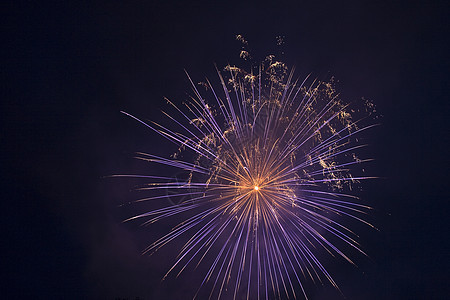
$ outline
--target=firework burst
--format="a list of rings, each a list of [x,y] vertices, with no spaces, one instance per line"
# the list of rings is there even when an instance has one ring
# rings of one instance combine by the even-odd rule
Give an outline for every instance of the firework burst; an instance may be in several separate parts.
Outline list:
[[[161,176],[135,175],[152,180],[141,189],[152,191],[153,195],[140,201],[157,201],[171,199],[173,204],[132,217],[126,221],[141,219],[147,224],[179,215],[184,220],[147,248],[144,253],[151,253],[184,235],[187,239],[169,272],[180,274],[189,265],[207,264],[200,289],[208,285],[211,298],[264,298],[307,297],[305,282],[328,282],[338,289],[337,285],[318,257],[318,253],[322,250],[353,263],[343,250],[351,248],[363,253],[354,233],[347,226],[345,220],[354,220],[372,226],[363,219],[370,207],[360,203],[351,191],[358,181],[372,177],[354,175],[368,159],[359,159],[356,154],[364,146],[358,140],[358,135],[374,125],[362,126],[364,117],[353,118],[358,113],[340,100],[333,83],[314,80],[293,80],[293,72],[270,55],[262,64],[248,71],[229,65],[222,71],[217,71],[220,82],[219,89],[214,88],[210,81],[196,84],[188,77],[192,84],[194,95],[188,103],[178,106],[167,99],[175,114],[164,113],[172,125],[168,126],[153,122],[145,122],[129,114],[125,113],[179,146],[179,150],[170,157],[161,157],[145,153],[138,153],[138,159],[175,168],[187,173],[185,180]],[[194,154],[190,160],[181,158],[185,152]],[[163,195],[160,190],[171,191]]]

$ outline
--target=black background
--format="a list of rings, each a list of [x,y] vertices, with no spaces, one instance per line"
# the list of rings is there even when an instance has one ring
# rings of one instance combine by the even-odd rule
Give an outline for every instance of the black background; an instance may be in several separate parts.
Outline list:
[[[283,60],[296,67],[298,76],[309,74],[323,79],[333,74],[340,82],[342,95],[351,99],[366,98],[372,100],[383,117],[380,126],[368,134],[375,163],[371,165],[371,172],[383,179],[368,182],[362,196],[376,209],[371,220],[381,231],[361,229],[361,241],[371,258],[358,260],[358,268],[341,264],[331,268],[347,299],[443,299],[449,296],[448,151],[448,102],[449,88],[448,5],[443,1],[412,2],[382,1],[283,1],[244,3],[199,3],[187,1],[65,2],[4,1],[1,5],[2,61],[1,131],[0,136],[2,256],[0,260],[3,275],[1,293],[9,298],[98,299],[190,299],[191,280],[202,275],[195,273],[160,284],[160,280],[173,260],[171,249],[155,257],[141,257],[140,252],[161,228],[144,229],[121,222],[130,212],[116,206],[137,196],[130,191],[133,181],[104,179],[105,175],[145,170],[149,167],[132,159],[135,150],[168,155],[175,148],[119,112],[123,110],[147,119],[159,119],[164,95],[180,104],[190,89],[183,68],[199,81],[206,76],[214,79],[214,62],[219,66],[238,61],[240,45],[235,39],[235,34],[244,34],[257,59],[277,50],[275,37],[282,35],[285,39]],[[328,286],[311,289],[311,299],[339,299],[340,295]]]

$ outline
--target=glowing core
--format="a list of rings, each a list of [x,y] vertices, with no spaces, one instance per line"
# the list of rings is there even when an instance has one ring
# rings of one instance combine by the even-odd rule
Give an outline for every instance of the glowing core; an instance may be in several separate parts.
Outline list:
[[[259,189],[259,187],[255,185],[254,188],[255,191],[258,191]]]

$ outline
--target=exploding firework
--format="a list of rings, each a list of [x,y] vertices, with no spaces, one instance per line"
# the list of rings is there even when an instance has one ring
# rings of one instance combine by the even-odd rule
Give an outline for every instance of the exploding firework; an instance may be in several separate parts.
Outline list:
[[[371,159],[361,159],[356,155],[364,146],[358,139],[361,133],[374,125],[365,125],[368,117],[354,116],[361,113],[342,101],[336,92],[333,83],[314,80],[295,80],[285,64],[270,56],[264,62],[248,70],[229,65],[222,71],[217,70],[220,83],[216,89],[210,80],[196,85],[189,76],[194,94],[190,101],[180,106],[168,101],[174,114],[164,113],[172,125],[167,126],[154,122],[145,122],[132,115],[125,113],[172,142],[178,144],[179,149],[169,158],[138,152],[139,159],[177,169],[185,174],[184,178],[147,175],[135,175],[151,180],[142,189],[155,194],[137,201],[158,201],[170,199],[171,204],[134,216],[126,221],[140,219],[149,224],[171,217],[183,218],[173,229],[150,245],[144,252],[151,253],[183,236],[186,240],[168,273],[181,273],[190,265],[207,264],[199,290],[208,287],[210,298],[263,298],[307,297],[305,282],[328,282],[338,289],[337,285],[319,258],[325,252],[353,263],[345,249],[363,253],[354,233],[347,227],[348,219],[371,225],[363,219],[370,207],[362,204],[352,192],[360,180],[373,177],[361,176],[362,165]]]

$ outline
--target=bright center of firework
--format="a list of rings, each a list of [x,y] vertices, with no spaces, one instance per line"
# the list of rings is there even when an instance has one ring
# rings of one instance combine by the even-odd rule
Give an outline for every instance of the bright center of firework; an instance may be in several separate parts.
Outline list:
[[[254,187],[255,192],[256,191],[260,190],[259,189],[259,188],[256,184]]]

